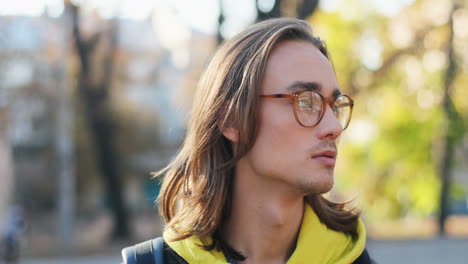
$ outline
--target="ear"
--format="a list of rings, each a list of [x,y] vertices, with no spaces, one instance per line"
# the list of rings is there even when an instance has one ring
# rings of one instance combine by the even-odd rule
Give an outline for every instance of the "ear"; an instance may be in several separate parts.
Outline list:
[[[231,141],[231,142],[236,143],[238,142],[239,130],[235,128],[230,126],[228,127],[221,128],[221,131],[224,136],[225,137]]]
[[[226,113],[227,109],[223,107],[222,112],[222,118],[220,118],[220,122],[218,123],[218,127],[223,135],[225,137],[233,143],[237,143],[239,138],[239,131],[234,123],[231,115],[225,116],[228,114]]]

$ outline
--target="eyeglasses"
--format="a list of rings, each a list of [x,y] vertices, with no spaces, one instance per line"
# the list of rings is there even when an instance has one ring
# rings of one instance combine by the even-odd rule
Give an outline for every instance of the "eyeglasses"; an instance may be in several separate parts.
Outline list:
[[[341,124],[343,131],[348,127],[352,114],[354,103],[352,99],[347,95],[340,95],[336,97],[332,97],[326,98],[318,92],[312,91],[302,91],[289,94],[282,94],[260,95],[261,98],[289,98],[293,100],[293,108],[296,121],[303,127],[314,127],[320,122],[323,117],[327,105],[329,105],[333,111],[334,114]]]

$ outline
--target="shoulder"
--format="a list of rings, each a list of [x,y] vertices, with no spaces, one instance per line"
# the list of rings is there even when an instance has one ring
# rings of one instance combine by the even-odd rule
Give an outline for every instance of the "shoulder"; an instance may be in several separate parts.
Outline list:
[[[166,242],[164,242],[163,247],[163,253],[164,263],[167,264],[189,264],[180,256],[170,247],[168,245]]]
[[[375,264],[376,262],[371,259],[367,250],[368,249],[364,249],[363,253],[352,263],[355,264]]]

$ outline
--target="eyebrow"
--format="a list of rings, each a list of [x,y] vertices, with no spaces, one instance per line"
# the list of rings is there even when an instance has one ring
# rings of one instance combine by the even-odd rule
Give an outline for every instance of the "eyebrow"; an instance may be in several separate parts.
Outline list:
[[[289,85],[286,89],[291,92],[304,91],[304,90],[308,91],[312,90],[313,91],[321,92],[322,91],[322,87],[319,83],[315,82],[296,81]],[[339,88],[335,88],[332,93],[332,97],[336,98],[337,97],[342,94],[341,90]]]

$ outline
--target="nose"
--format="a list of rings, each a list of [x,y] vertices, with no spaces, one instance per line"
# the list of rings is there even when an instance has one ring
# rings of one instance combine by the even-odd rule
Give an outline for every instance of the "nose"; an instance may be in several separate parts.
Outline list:
[[[319,138],[323,140],[326,139],[332,140],[336,140],[341,134],[343,130],[342,126],[340,122],[335,115],[332,109],[328,104],[325,109],[325,111],[324,115],[322,119],[318,125]]]

